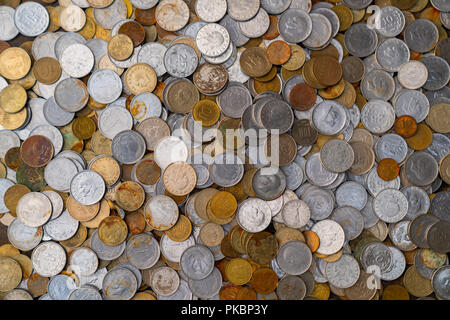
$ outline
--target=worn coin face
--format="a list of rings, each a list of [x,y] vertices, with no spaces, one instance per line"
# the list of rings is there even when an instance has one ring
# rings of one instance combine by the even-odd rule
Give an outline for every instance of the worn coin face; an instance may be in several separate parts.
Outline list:
[[[278,22],[278,28],[282,37],[287,41],[292,43],[296,43],[301,42],[307,39],[310,35],[313,29],[313,23],[311,17],[308,13],[300,9],[287,9],[281,16]],[[330,34],[331,32],[331,26],[330,28]]]
[[[94,171],[82,171],[73,177],[71,182],[70,189],[72,197],[78,202],[83,205],[92,205],[99,202],[103,197],[106,190],[106,186],[104,181],[101,175]]]
[[[308,246],[304,243],[300,241],[289,241],[280,247],[277,256],[277,261],[280,268],[288,274],[293,275],[298,275],[302,274],[308,270],[312,262],[312,255],[310,250]]]
[[[115,300],[129,300],[133,297],[136,292],[137,288],[137,281],[136,277],[133,272],[125,268],[121,267],[117,267],[107,272],[103,280],[102,287],[103,292],[108,299]]]
[[[344,243],[345,236],[344,231],[340,225],[336,222],[331,220],[323,220],[317,223],[310,229],[318,235],[320,244],[317,250],[318,253],[325,254],[329,255],[335,253],[341,249]]]
[[[41,226],[47,222],[50,218],[52,213],[52,204],[49,198],[42,193],[32,192],[26,194],[21,198],[17,204],[17,215],[20,220],[26,225],[30,227],[37,227]]]
[[[33,269],[40,275],[44,277],[51,277],[56,275],[60,273],[63,269],[66,263],[66,254],[62,246],[56,243],[51,241],[47,241],[42,243],[33,250],[31,258],[33,265]]]

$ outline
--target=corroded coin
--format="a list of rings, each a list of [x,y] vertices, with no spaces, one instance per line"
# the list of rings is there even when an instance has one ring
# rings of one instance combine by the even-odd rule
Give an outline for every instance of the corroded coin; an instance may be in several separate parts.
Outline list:
[[[166,168],[163,174],[163,182],[165,186],[167,191],[176,196],[183,196],[189,194],[195,187],[197,183],[197,176],[195,171],[193,167],[188,164],[181,162],[173,163]]]
[[[99,237],[103,243],[109,246],[117,246],[125,241],[128,233],[128,229],[126,223],[119,217],[115,216],[111,216],[104,219],[100,224],[98,228],[98,233]]]

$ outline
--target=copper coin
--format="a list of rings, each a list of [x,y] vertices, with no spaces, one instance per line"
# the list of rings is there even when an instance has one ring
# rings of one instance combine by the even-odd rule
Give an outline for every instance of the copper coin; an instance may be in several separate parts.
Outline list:
[[[71,196],[67,199],[66,203],[67,209],[70,215],[75,219],[83,222],[92,220],[98,213],[100,209],[100,203],[98,203],[91,205],[83,205],[79,203]]]
[[[325,86],[332,86],[336,84],[341,80],[342,76],[342,68],[337,59],[329,56],[318,56],[313,65],[313,72],[315,76],[320,83]]]
[[[21,147],[20,152],[22,159],[24,163],[31,167],[43,167],[52,159],[54,152],[53,146],[51,141],[47,138],[39,135],[35,135],[28,138],[24,141]]]
[[[292,136],[298,145],[303,146],[311,146],[316,142],[318,137],[318,133],[316,129],[312,125],[311,121],[307,119],[302,119],[295,122],[291,132]]]
[[[198,90],[205,94],[212,94],[217,92],[224,88],[228,81],[228,73],[226,68],[222,65],[215,65],[208,63],[204,63],[198,67],[193,76],[193,81]],[[271,70],[269,69],[266,73]]]
[[[145,26],[150,26],[155,24],[156,22],[156,15],[155,17],[156,6],[152,8],[145,10],[135,8],[135,19],[141,24]]]
[[[297,154],[297,145],[295,141],[291,135],[287,134],[283,134],[279,136],[279,167],[284,166],[289,164],[294,161]],[[271,156],[271,145],[272,147],[271,136],[266,141],[266,155],[269,160]]]
[[[159,179],[161,175],[161,170],[159,167],[156,163],[156,162],[150,159],[146,159],[142,161],[136,166],[136,177],[139,182],[146,185],[152,185],[158,182]]]
[[[43,57],[36,61],[33,66],[32,70],[33,74],[37,81],[44,84],[49,85],[54,83],[60,78],[62,70],[60,64],[56,59],[49,57]]]
[[[416,133],[418,128],[416,120],[413,117],[406,115],[400,117],[395,121],[394,125],[394,129],[397,134],[405,138],[407,138],[411,137]]]
[[[28,278],[27,282],[27,286],[28,290],[33,296],[37,296],[38,297],[46,293],[47,293],[47,289],[49,281],[49,278],[40,276],[38,273],[34,273]]]
[[[289,44],[283,41],[279,40],[271,43],[268,47],[266,53],[267,51],[267,56],[270,62],[275,65],[280,65],[286,63],[289,59],[291,55],[291,50]]]
[[[129,233],[133,235],[141,233],[145,230],[146,224],[145,218],[144,218],[143,214],[142,214],[138,212],[131,212],[126,214],[124,219],[128,227]]]
[[[188,194],[195,188],[197,181],[197,177],[196,172],[194,168],[188,164],[183,162],[176,162],[169,165],[165,170],[163,174],[163,182],[165,187],[168,192],[176,196],[184,196]]]
[[[278,27],[278,19],[276,16],[270,15],[269,16],[270,22],[268,31],[262,36],[262,39],[269,40],[270,40],[274,39],[280,35]]]
[[[316,92],[312,87],[304,83],[301,83],[294,86],[291,90],[289,96],[289,101],[292,106],[296,109],[301,111],[305,111],[311,109],[315,105],[317,97]]]
[[[261,77],[265,75],[270,71],[272,67],[271,63],[267,57],[266,51],[262,48],[258,47],[252,47],[245,50],[242,54],[240,58],[240,65],[243,72],[251,77]]]
[[[17,170],[17,169],[20,165],[22,163],[22,159],[20,153],[20,147],[14,147],[10,149],[9,149],[5,155],[5,163],[7,167],[13,170]]]
[[[125,23],[119,28],[119,34],[124,34],[130,37],[133,43],[134,47],[136,47],[143,43],[145,39],[146,35],[144,27],[139,23],[135,21],[129,21]]]
[[[394,179],[399,175],[400,169],[398,163],[394,160],[390,158],[385,158],[378,163],[377,170],[379,177],[386,181],[390,181]]]

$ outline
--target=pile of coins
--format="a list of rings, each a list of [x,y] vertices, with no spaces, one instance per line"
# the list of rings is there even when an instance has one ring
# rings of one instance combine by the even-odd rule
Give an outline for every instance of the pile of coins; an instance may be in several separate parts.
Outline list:
[[[248,300],[274,300],[329,299],[352,300],[449,299],[450,266],[447,254],[450,250],[450,38],[450,2],[446,0],[190,0],[52,0],[32,1],[4,0],[0,8],[0,298],[7,300],[191,300],[195,299]]]

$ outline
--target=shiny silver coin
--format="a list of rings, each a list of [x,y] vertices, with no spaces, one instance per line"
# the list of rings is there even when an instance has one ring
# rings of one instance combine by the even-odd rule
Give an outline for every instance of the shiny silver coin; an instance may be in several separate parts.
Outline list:
[[[212,163],[209,168],[209,170],[212,180],[218,185],[224,187],[228,187],[236,185],[242,178],[244,173],[244,167],[241,159],[232,153],[226,152],[227,153],[222,153],[215,156]]]
[[[78,169],[76,164],[70,159],[62,157],[53,159],[49,162],[44,171],[44,176],[45,180],[49,186],[56,190],[63,192],[68,192],[70,189],[70,184],[74,176],[78,173]]]
[[[24,195],[20,199],[17,204],[17,217],[26,225],[30,227],[38,227],[43,225],[50,219],[52,212],[52,205],[50,200],[47,196],[42,193],[35,192],[31,192]]]
[[[52,239],[56,241],[62,241],[67,240],[74,236],[78,229],[79,225],[79,221],[74,219],[69,213],[66,209],[59,217],[50,221],[44,225],[44,230],[48,236]]]
[[[245,2],[238,0],[227,0],[228,9],[228,13],[233,20],[240,21],[244,21],[248,20],[252,18],[257,14],[260,7],[260,0],[250,0]]]
[[[426,82],[422,87],[428,90],[438,90],[444,88],[450,79],[450,69],[449,65],[446,60],[440,57],[434,56],[428,56],[423,59],[422,62],[426,67],[428,71],[428,78]]]
[[[328,218],[332,212],[335,202],[334,194],[330,191],[313,186],[306,189],[301,196],[301,200],[303,200],[308,206],[310,209],[311,220],[318,221]]]
[[[302,42],[305,47],[312,49],[319,49],[328,43],[331,37],[332,33],[332,26],[330,20],[324,15],[317,13],[310,13],[310,17],[312,22],[312,28],[311,32],[307,38]]]
[[[82,44],[72,44],[63,51],[59,59],[62,69],[70,76],[74,78],[81,78],[89,74],[92,70],[94,66],[94,56],[91,50],[86,45]]]
[[[60,81],[55,88],[54,96],[55,100],[59,107],[68,112],[75,112],[79,111],[85,107],[89,99],[89,95],[87,87],[81,80],[72,78],[67,78],[67,79]]]
[[[390,103],[380,100],[371,100],[365,104],[361,112],[361,121],[366,129],[375,134],[380,134],[384,133],[390,129],[393,125],[395,121],[395,114],[393,109]]]
[[[77,174],[72,178],[70,188],[70,192],[75,201],[83,205],[89,206],[100,202],[104,195],[106,190],[106,186],[104,181],[101,175],[94,171],[86,170],[87,171],[82,171]]]
[[[283,172],[277,168],[275,172],[266,172],[264,171],[270,168],[264,168],[258,170],[254,175],[252,181],[252,188],[256,195],[260,198],[264,200],[272,200],[278,197],[283,193],[286,188],[286,178]]]
[[[95,21],[98,25],[105,29],[111,30],[115,24],[122,20],[127,18],[127,8],[126,4],[122,1],[114,0],[111,5],[103,8],[94,8],[93,13]]]
[[[222,276],[220,272],[216,267],[206,278],[198,280],[193,279],[189,279],[188,284],[190,290],[191,290],[192,294],[199,298],[204,299],[208,299],[217,295],[218,295],[222,285],[222,280],[223,282]]]
[[[361,254],[361,263],[365,271],[369,270],[374,267],[378,267],[382,274],[386,272],[391,268],[393,262],[393,254],[389,248],[389,247],[384,244],[380,242],[374,242],[367,245],[363,250]]]
[[[406,43],[396,38],[390,38],[381,42],[376,50],[375,54],[378,62],[383,69],[389,72],[397,72],[403,64],[409,61],[410,56],[410,52],[408,47]],[[399,9],[401,17],[403,15]]]
[[[315,153],[309,157],[306,163],[305,169],[305,173],[310,183],[316,186],[321,187],[329,186],[338,179],[338,173],[332,172],[325,168],[320,160],[319,153]]]
[[[227,0],[198,0],[195,4],[195,11],[198,17],[203,21],[210,23],[216,22],[220,20],[224,17],[227,12]]]
[[[331,219],[336,222],[341,226],[344,231],[346,241],[347,240],[352,240],[358,237],[362,233],[364,226],[364,221],[362,216],[358,210],[353,207],[346,206],[344,207],[340,207],[335,209],[332,214],[330,218]]]
[[[433,137],[432,144],[424,150],[433,156],[437,162],[440,162],[449,152],[450,154],[450,139],[446,135],[437,133],[433,133]]]
[[[402,163],[405,159],[407,155],[408,150],[408,146],[404,138],[396,134],[386,134],[381,137],[375,144],[375,152],[378,160],[382,160],[387,158],[394,159],[398,163]]]
[[[8,41],[13,39],[19,34],[19,30],[15,27],[14,21],[15,9],[9,6],[5,6],[4,5],[0,6],[0,15],[2,18],[0,22],[0,40],[4,41]]]
[[[164,57],[167,50],[167,47],[162,44],[155,42],[143,44],[140,50],[137,58],[139,63],[145,63],[151,66],[155,71],[158,77],[159,77],[165,74],[167,70],[164,64]]]
[[[67,275],[62,274],[58,274],[50,279],[48,286],[48,293],[53,300],[68,300],[69,297],[72,290],[76,289],[76,284],[73,278]]]
[[[446,285],[450,278],[450,266],[446,265],[439,268],[433,273],[432,278],[432,286],[434,291],[438,297],[446,300],[450,300],[450,291],[449,286]]]
[[[339,207],[350,206],[358,210],[362,210],[366,205],[368,196],[364,186],[358,183],[351,181],[347,181],[349,182],[345,182],[338,187],[335,194],[336,196],[336,202]]]
[[[410,220],[411,220],[420,215],[427,213],[430,208],[430,200],[428,195],[422,188],[414,186],[403,187],[400,191],[407,197],[408,203],[408,211],[405,217]]]
[[[361,83],[361,92],[368,101],[377,99],[387,101],[391,99],[395,92],[395,83],[393,77],[387,72],[383,70],[376,69],[366,73]]]
[[[122,92],[122,82],[119,76],[115,71],[107,69],[101,69],[94,72],[89,78],[87,86],[90,95],[93,99],[99,103],[106,104],[112,103],[117,100],[120,96]]]
[[[291,200],[283,204],[281,212],[281,216],[286,226],[293,228],[297,228],[298,229],[304,227],[308,222],[310,218],[310,210],[308,206],[304,201],[300,200]]]
[[[98,230],[95,230],[95,231],[92,236],[90,241],[90,245],[91,249],[95,251],[99,259],[109,261],[111,261],[120,257],[125,250],[126,246],[126,241],[122,242],[120,245],[114,246],[109,246],[104,244],[100,239],[98,235]]]
[[[397,279],[401,277],[401,276],[404,272],[406,267],[406,260],[404,255],[402,251],[397,248],[393,246],[388,246],[388,249],[392,252],[393,258],[393,262],[387,271],[383,272],[380,276],[382,280],[388,281],[392,281]]]
[[[348,254],[343,254],[341,258],[335,262],[327,263],[325,270],[325,273],[329,283],[338,288],[344,289],[353,286],[357,281],[359,277],[360,273],[360,268],[358,263],[356,259],[352,256]]]
[[[35,248],[32,253],[31,259],[35,272],[44,277],[52,277],[60,273],[64,269],[66,262],[66,253],[63,247],[56,243],[51,241],[47,241],[42,243]]]
[[[20,219],[14,219],[8,227],[7,234],[9,242],[15,247],[20,250],[25,251],[29,251],[33,249],[41,242],[43,235],[42,227],[30,227],[22,223]]]
[[[95,273],[98,267],[99,263],[98,258],[96,254],[92,249],[88,248],[76,248],[71,254],[69,260],[70,268],[76,275],[81,276],[89,276]]]
[[[329,255],[337,252],[343,247],[345,239],[345,234],[343,228],[336,222],[332,220],[327,219],[318,222],[310,229],[317,234],[319,238],[319,247],[317,250],[318,253]]]
[[[325,143],[322,147],[320,151],[320,160],[325,168],[333,172],[339,173],[347,171],[353,164],[354,160],[354,152],[350,145],[345,141],[338,139],[331,139]]]
[[[58,126],[64,126],[70,123],[74,119],[75,113],[66,111],[59,106],[56,102],[53,96],[47,100],[44,105],[43,112],[45,118],[51,125]]]
[[[238,223],[242,228],[248,232],[254,233],[262,231],[266,229],[269,225],[271,221],[272,217],[272,213],[270,208],[265,201],[258,198],[248,198],[239,204],[238,210],[236,218]]]
[[[96,288],[92,286],[87,285],[82,287],[74,289],[70,294],[68,298],[68,300],[87,300],[91,301],[96,300],[103,300],[101,295]]]
[[[399,221],[403,219],[406,215],[408,211],[408,201],[404,194],[398,190],[392,189],[387,189],[378,193],[373,202],[373,208],[376,215],[383,221],[390,223],[394,223]]]
[[[376,19],[376,29],[378,33],[385,37],[395,37],[401,33],[404,29],[406,21],[405,22],[405,17],[401,10],[396,7],[388,5],[381,8],[378,15],[375,19]]]
[[[347,113],[344,106],[341,103],[329,100],[327,100],[322,102],[315,106],[312,116],[312,121],[314,126],[319,133],[332,136],[337,135],[345,128],[347,120]]]
[[[14,16],[14,23],[18,31],[23,35],[29,37],[35,37],[45,32],[49,25],[50,21],[50,16],[48,12],[44,6],[36,2],[31,1],[22,3],[16,8]]]
[[[242,33],[246,36],[250,38],[256,38],[260,37],[266,33],[269,28],[270,24],[270,20],[269,16],[266,11],[262,8],[260,8],[256,16],[249,20],[238,23],[240,29]]]
[[[359,24],[354,24],[345,32],[344,45],[351,55],[362,58],[370,55],[376,50],[378,43],[378,38],[376,32],[368,27],[367,25],[362,23],[357,23]]]
[[[197,68],[198,64],[198,57],[194,49],[190,46],[182,43],[177,43],[168,48],[164,55],[163,62],[164,60],[164,65],[167,71],[171,76],[179,78],[185,78],[193,74]]]
[[[197,46],[201,53],[207,56],[216,57],[222,54],[226,51],[229,46],[230,42],[230,36],[226,28],[218,24],[214,23],[210,23],[202,27],[198,32],[195,39]]]

